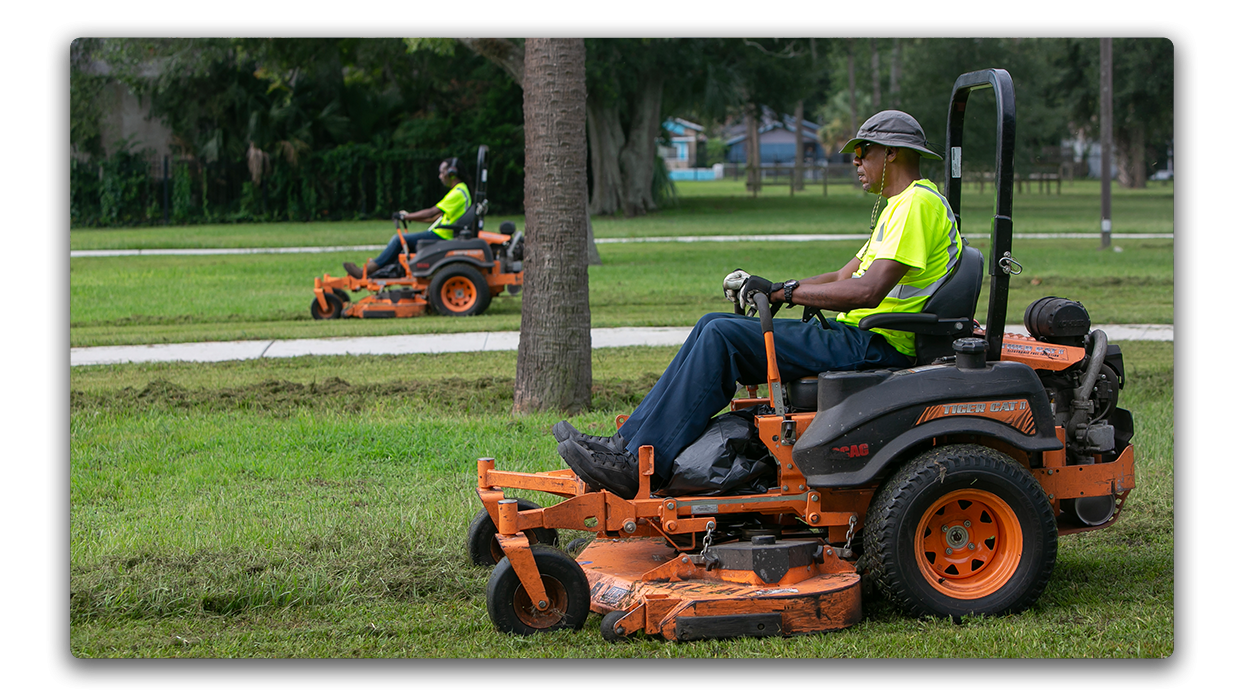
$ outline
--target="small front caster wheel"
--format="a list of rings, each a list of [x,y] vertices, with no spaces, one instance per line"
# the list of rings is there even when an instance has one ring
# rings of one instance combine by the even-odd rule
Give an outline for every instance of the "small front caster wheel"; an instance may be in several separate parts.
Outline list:
[[[487,586],[486,603],[489,616],[498,631],[521,635],[525,635],[562,629],[581,629],[590,610],[590,591],[586,575],[574,559],[562,550],[542,545],[532,545],[531,549],[548,601],[547,609],[537,608],[522,585],[508,558],[502,559],[494,569]]]
[[[312,318],[318,320],[342,318],[345,303],[341,297],[331,292],[324,294],[327,309],[321,307],[318,298],[313,298],[310,308]]]

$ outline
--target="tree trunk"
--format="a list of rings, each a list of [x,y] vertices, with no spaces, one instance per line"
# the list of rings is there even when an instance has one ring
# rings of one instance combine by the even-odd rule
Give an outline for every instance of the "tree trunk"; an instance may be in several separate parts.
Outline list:
[[[626,143],[617,106],[605,106],[590,100],[587,112],[591,167],[593,181],[589,213],[610,215],[623,208],[623,190],[621,170],[617,154]]]
[[[587,174],[585,50],[583,39],[527,39],[525,50],[524,97],[525,141],[525,202],[527,221],[521,327],[515,380],[514,411],[521,412],[547,410],[574,413],[590,407],[591,369],[591,347],[587,260]]]
[[[594,241],[594,232],[591,220],[590,206],[586,214],[587,236],[587,264],[590,266],[600,266],[603,264]]]
[[[1116,134],[1116,151],[1119,172],[1118,179],[1121,186],[1132,189],[1142,188],[1146,187],[1144,150],[1145,150],[1144,127],[1142,123],[1117,129]]]
[[[891,108],[896,109],[901,109],[900,90],[901,66],[901,52],[900,41],[897,37],[893,42],[890,73],[890,94]]]
[[[854,48],[853,40],[847,40],[848,76],[848,83],[850,103],[851,133],[852,138],[858,132],[859,124],[856,95],[855,65]]]
[[[747,188],[755,197],[761,189],[761,174],[759,156],[759,142],[758,119],[755,113],[756,109],[755,105],[745,105],[745,121],[747,132],[746,142],[747,178],[746,182]]]
[[[881,110],[880,70],[879,55],[876,39],[870,39],[872,83],[872,102],[873,112],[875,113]]]
[[[663,80],[659,75],[649,75],[645,80],[633,107],[631,122],[626,142],[617,155],[622,176],[623,192],[623,209],[627,217],[643,214],[657,208],[652,194],[653,170],[656,154],[656,140],[660,127],[660,114]]]
[[[804,146],[803,119],[804,105],[803,100],[799,100],[796,106],[795,117],[795,157],[794,168],[792,172],[792,189],[796,191],[800,191],[804,190],[803,179],[804,157]]]

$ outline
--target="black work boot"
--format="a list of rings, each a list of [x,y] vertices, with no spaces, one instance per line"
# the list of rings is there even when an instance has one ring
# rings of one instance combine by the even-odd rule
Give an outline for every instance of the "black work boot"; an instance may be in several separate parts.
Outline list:
[[[619,433],[609,437],[583,434],[567,421],[563,420],[552,427],[552,433],[559,444],[571,438],[576,438],[591,443],[607,444],[618,449],[624,448],[627,442]]]
[[[592,443],[578,438],[570,438],[558,444],[558,452],[578,477],[595,490],[605,490],[625,499],[633,499],[639,490],[637,458],[623,447],[615,447],[609,444],[600,442]]]
[[[374,274],[378,270],[378,266],[373,262],[369,260],[363,268],[350,262],[343,263],[343,266],[349,275],[356,279],[362,279],[365,275],[369,276]]]

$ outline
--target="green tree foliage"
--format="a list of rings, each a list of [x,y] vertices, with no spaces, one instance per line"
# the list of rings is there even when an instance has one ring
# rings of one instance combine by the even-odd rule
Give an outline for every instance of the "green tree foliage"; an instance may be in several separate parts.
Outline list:
[[[175,189],[184,175],[195,181],[204,205],[180,220],[241,220],[334,218],[378,215],[386,217],[392,209],[429,205],[442,193],[435,185],[436,163],[453,155],[473,165],[478,144],[490,146],[490,201],[493,211],[516,210],[522,206],[522,91],[503,78],[496,67],[466,51],[409,53],[401,40],[327,39],[109,39],[83,41],[70,80],[83,95],[101,80],[119,82],[151,104],[151,113],[172,129],[175,157],[189,164],[189,169],[174,167]],[[76,107],[71,139],[77,152],[102,157],[97,128],[101,109],[83,100]]]
[[[1049,164],[1050,151],[1082,130],[1084,137],[1098,138],[1100,39],[975,39],[902,39],[901,47],[900,107],[918,119],[935,145],[944,146],[947,106],[953,81],[962,73],[994,67],[1008,70],[1015,84],[1018,116],[1016,170],[1021,174]],[[1130,133],[1143,134],[1145,176],[1164,166],[1173,135],[1173,55],[1171,43],[1164,39],[1114,39],[1114,107],[1116,136],[1122,159],[1128,156],[1124,142]],[[828,125],[828,141],[849,138],[849,98],[847,72],[847,40],[824,41],[830,87],[815,114]],[[985,90],[973,95],[965,127],[965,161],[970,169],[991,170],[995,141],[995,108],[992,94]],[[871,80],[867,42],[855,40],[856,98],[860,122],[879,109],[894,108],[893,95],[883,88],[881,105],[871,105]],[[895,40],[877,39],[880,52],[887,56]],[[942,169],[937,163],[925,163],[926,173],[939,178]],[[889,72],[882,60],[882,85],[889,83]]]
[[[138,95],[173,132],[175,220],[179,222],[388,216],[388,207],[422,206],[441,193],[434,177],[438,158],[456,156],[472,164],[478,144],[490,145],[490,201],[493,212],[521,209],[524,159],[521,71],[522,40],[448,39],[79,39],[71,47],[70,139],[78,162],[70,172],[73,225],[121,224],[100,207],[107,191],[109,211],[121,216],[116,197],[135,187],[99,180],[106,159],[117,155],[118,144],[104,143],[100,123],[121,85]],[[1099,39],[755,39],[737,38],[586,39],[592,211],[637,214],[660,207],[669,183],[652,143],[666,136],[658,126],[669,117],[684,116],[713,127],[761,104],[786,114],[802,99],[806,115],[823,123],[822,144],[831,154],[852,132],[847,48],[854,48],[856,122],[896,105],[917,117],[935,147],[943,146],[950,87],[960,73],[991,67],[1006,68],[1015,80],[1019,121],[1016,166],[1019,175],[1050,164],[1063,140],[1077,136],[1097,138]],[[1173,47],[1164,39],[1114,39],[1114,108],[1117,157],[1124,185],[1142,185],[1147,175],[1165,166],[1173,137]],[[968,116],[965,161],[969,170],[992,171],[995,130],[992,93],[974,94]],[[148,194],[142,203],[126,220],[140,224],[153,204]],[[929,162],[925,174],[940,180],[942,166]],[[872,104],[874,77],[881,103]]]
[[[1125,186],[1141,187],[1154,171],[1165,168],[1169,150],[1173,147],[1174,117],[1174,59],[1172,41],[1160,38],[1117,38],[1112,40],[1112,77],[1114,134],[1121,180]],[[1069,124],[1093,137],[1100,137],[1100,39],[1062,39],[1051,53],[1051,63],[1056,69],[1058,90],[1065,96],[1063,101]]]

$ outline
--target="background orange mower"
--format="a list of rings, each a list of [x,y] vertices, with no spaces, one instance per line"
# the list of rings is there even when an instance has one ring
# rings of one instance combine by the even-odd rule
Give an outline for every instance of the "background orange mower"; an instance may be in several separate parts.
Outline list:
[[[502,222],[497,233],[485,231],[487,169],[486,164],[487,146],[480,145],[477,161],[477,184],[473,199],[474,203],[456,223],[437,227],[454,230],[454,238],[442,241],[421,241],[413,252],[407,248],[404,237],[397,263],[370,275],[365,270],[362,278],[325,276],[314,280],[314,299],[310,307],[311,317],[318,320],[347,317],[366,318],[414,317],[425,314],[429,305],[440,315],[453,316],[479,315],[486,311],[493,297],[508,290],[516,294],[522,286],[523,236],[510,221]],[[394,213],[395,226],[400,234],[406,227],[406,222]],[[356,301],[351,300],[350,292],[367,292],[371,294]]]

